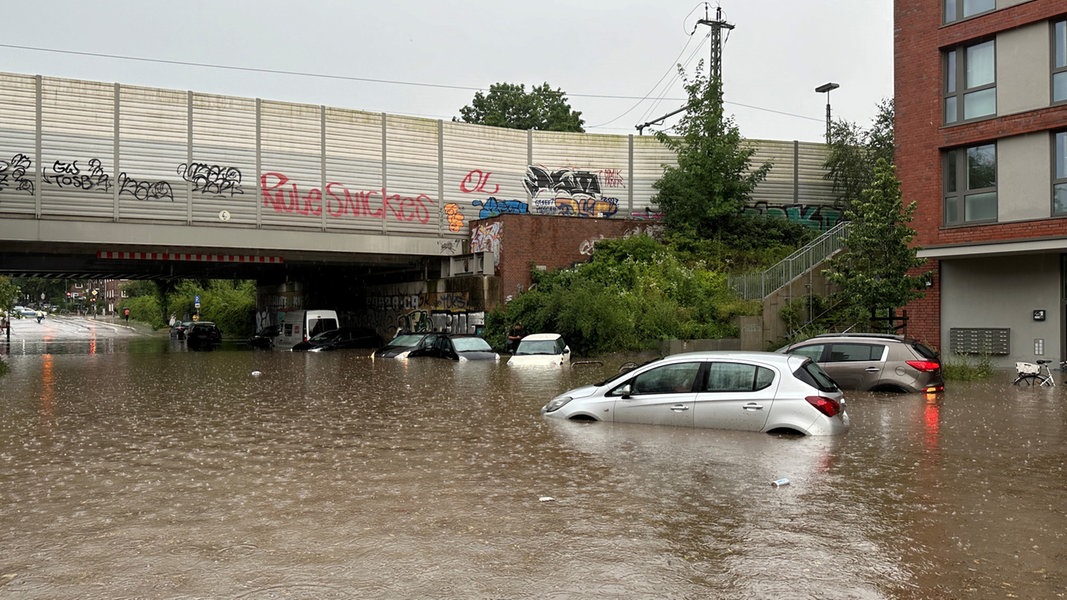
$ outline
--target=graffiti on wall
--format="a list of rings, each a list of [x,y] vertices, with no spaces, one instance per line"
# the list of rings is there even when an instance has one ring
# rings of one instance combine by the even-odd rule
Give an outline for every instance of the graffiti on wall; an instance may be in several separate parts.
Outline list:
[[[94,158],[88,161],[86,170],[79,166],[78,161],[64,162],[57,160],[42,175],[44,184],[55,186],[59,188],[75,188],[86,191],[101,190],[106,192],[111,189],[112,185],[109,175],[104,172],[102,160]]]
[[[392,218],[402,222],[416,221],[424,224],[430,221],[431,215],[430,206],[436,203],[429,195],[402,196],[398,193],[389,193],[385,187],[372,190],[352,190],[340,182],[328,182],[323,190],[313,187],[303,189],[285,175],[277,172],[266,172],[260,176],[263,205],[277,213],[321,216],[324,209],[331,218],[339,218],[349,215],[353,217],[369,217],[377,219]]]
[[[494,257],[494,267],[499,261],[502,232],[502,223],[497,222],[489,224],[484,224],[479,222],[475,224],[474,228],[471,232],[471,253],[484,252],[490,252]]]
[[[183,163],[178,166],[177,173],[186,181],[192,184],[193,191],[216,197],[231,197],[245,193],[241,187],[242,175],[241,170],[231,166],[211,165],[193,162],[189,164]]]
[[[829,230],[839,223],[843,217],[843,211],[830,206],[809,204],[805,205],[800,204],[771,206],[764,201],[744,207],[744,213],[764,215],[786,219],[821,232]]]
[[[34,184],[32,180],[26,178],[26,172],[32,165],[32,160],[26,155],[21,153],[17,153],[9,160],[0,159],[0,192],[10,187],[15,191],[28,193],[32,196],[34,192]]]
[[[530,196],[531,202],[514,199],[500,199],[496,197],[500,189],[499,185],[491,182],[492,173],[478,169],[470,171],[461,182],[459,188],[462,193],[486,193],[488,198],[471,201],[472,206],[480,208],[478,217],[482,219],[505,214],[532,214],[595,218],[609,218],[618,212],[618,198],[603,196],[601,177],[607,177],[610,187],[620,187],[623,183],[620,169],[606,169],[595,172],[572,169],[560,169],[552,171],[538,165],[528,165],[522,184]]]
[[[659,225],[650,225],[648,226],[641,226],[635,227],[624,232],[620,237],[624,239],[639,235],[648,235],[654,238],[658,237],[662,234],[663,226]],[[597,242],[605,239],[605,235],[601,234],[597,237],[584,240],[579,244],[579,253],[586,256],[591,255]]]

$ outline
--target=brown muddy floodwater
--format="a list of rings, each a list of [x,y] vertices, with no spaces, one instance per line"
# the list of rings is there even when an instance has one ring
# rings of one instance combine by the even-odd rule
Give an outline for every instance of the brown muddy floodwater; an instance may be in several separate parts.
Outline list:
[[[240,347],[197,353],[160,339],[13,348],[0,390],[0,597],[24,599],[125,598],[548,598],[933,598],[1059,598],[1067,594],[1067,384],[1051,389],[1013,389],[1010,374],[979,384],[952,384],[943,396],[849,394],[852,431],[838,438],[795,438],[746,433],[545,421],[538,408],[558,391],[607,377],[622,360],[555,371],[427,359],[374,361],[360,353],[253,352]],[[769,483],[784,476],[792,485],[776,488]]]

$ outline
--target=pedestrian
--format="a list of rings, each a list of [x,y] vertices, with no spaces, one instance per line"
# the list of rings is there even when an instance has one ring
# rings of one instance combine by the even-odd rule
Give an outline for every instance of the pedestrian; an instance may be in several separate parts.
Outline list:
[[[38,323],[41,323],[44,317],[45,316],[43,311],[41,310],[37,310],[36,313],[36,319]]]
[[[514,325],[507,337],[507,342],[506,351],[510,354],[514,354],[520,341],[523,336],[523,327],[520,321]]]
[[[124,318],[127,324],[129,323],[130,313],[130,309],[127,307],[128,308],[124,308],[124,313],[123,311]]]

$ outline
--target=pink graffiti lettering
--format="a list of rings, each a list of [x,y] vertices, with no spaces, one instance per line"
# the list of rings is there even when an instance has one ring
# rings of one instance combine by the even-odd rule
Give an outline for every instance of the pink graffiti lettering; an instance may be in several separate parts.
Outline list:
[[[460,185],[460,190],[465,193],[473,193],[475,192],[486,193],[490,195],[494,195],[498,193],[500,188],[498,184],[494,184],[493,190],[487,190],[486,187],[492,174],[491,172],[486,172],[476,169],[470,171],[464,178]]]
[[[424,224],[429,222],[431,217],[430,205],[436,204],[426,193],[415,196],[403,196],[397,193],[389,194],[386,188],[352,191],[340,182],[329,182],[325,187],[325,196],[319,188],[312,188],[302,193],[297,184],[281,173],[269,172],[261,174],[261,187],[264,205],[277,212],[320,216],[324,206],[331,218],[341,218],[347,215],[358,217],[385,218],[389,216],[399,221],[417,221]]]

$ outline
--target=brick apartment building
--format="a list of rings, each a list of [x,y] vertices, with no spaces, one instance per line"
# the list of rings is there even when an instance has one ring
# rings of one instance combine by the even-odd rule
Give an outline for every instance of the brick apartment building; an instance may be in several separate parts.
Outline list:
[[[925,297],[909,306],[908,334],[928,341],[947,356],[957,352],[991,353],[994,366],[1007,367],[1017,360],[1067,359],[1067,3],[1063,0],[895,0],[895,50],[896,166],[905,202],[916,201],[918,208],[912,225],[933,277]]]

